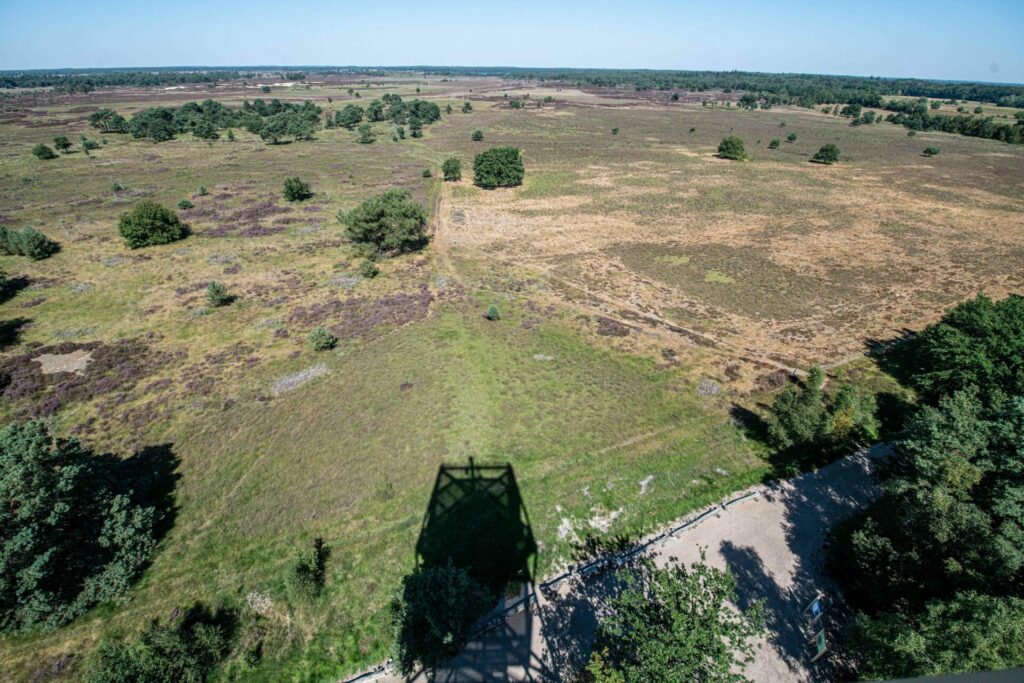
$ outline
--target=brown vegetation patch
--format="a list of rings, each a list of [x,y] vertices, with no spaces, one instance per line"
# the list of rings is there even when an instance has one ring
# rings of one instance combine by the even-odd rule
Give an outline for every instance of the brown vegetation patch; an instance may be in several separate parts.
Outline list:
[[[426,318],[434,298],[426,285],[422,285],[418,292],[411,293],[401,292],[377,298],[352,297],[347,299],[335,299],[294,309],[287,318],[288,322],[310,329],[318,325],[328,326],[337,337],[344,339],[369,338],[379,335],[384,327],[398,327]]]

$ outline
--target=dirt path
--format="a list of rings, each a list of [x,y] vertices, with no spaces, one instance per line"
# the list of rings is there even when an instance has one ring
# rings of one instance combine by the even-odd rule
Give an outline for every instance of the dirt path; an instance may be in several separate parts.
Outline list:
[[[753,681],[829,681],[843,664],[837,653],[829,652],[812,663],[810,642],[816,632],[823,628],[830,648],[837,626],[844,616],[833,583],[823,575],[822,543],[830,525],[871,501],[879,493],[870,475],[874,459],[888,453],[882,445],[791,480],[752,490],[755,495],[727,506],[721,506],[697,523],[655,544],[650,552],[659,564],[673,557],[687,563],[695,561],[704,547],[709,564],[730,570],[737,578],[740,606],[745,607],[755,600],[765,600],[769,636],[761,641],[757,656],[745,673]],[[437,673],[436,681],[566,681],[588,657],[598,616],[616,588],[609,572],[569,580],[547,595],[539,591],[536,603],[470,642],[446,670]],[[826,611],[813,627],[804,626],[804,608],[820,594]],[[397,683],[404,678],[385,674],[361,680]],[[410,680],[428,681],[422,673]]]

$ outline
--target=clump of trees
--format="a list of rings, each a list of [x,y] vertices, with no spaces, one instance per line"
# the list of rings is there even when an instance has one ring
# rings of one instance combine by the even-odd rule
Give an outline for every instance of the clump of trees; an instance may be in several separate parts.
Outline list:
[[[345,227],[345,235],[353,242],[373,249],[376,254],[401,253],[418,250],[427,244],[426,228],[427,216],[425,209],[413,199],[407,190],[391,189],[375,197],[366,200],[350,211],[339,212],[338,219]]]
[[[142,504],[140,492],[125,487],[125,477],[116,477],[110,467],[114,456],[99,457],[76,440],[51,437],[44,422],[11,423],[0,431],[0,544],[0,633],[21,632],[39,628],[51,629],[70,621],[95,605],[122,597],[149,557],[156,544],[154,529],[162,514],[153,507]]]
[[[94,113],[89,116],[89,124],[98,129],[104,134],[129,133],[129,126],[128,122],[124,117],[113,110],[108,108],[103,108]]]
[[[595,646],[586,672],[594,683],[644,683],[648,681],[743,681],[735,672],[753,659],[756,649],[753,641],[764,632],[763,604],[757,603],[744,610],[733,609],[737,599],[736,580],[732,574],[707,565],[702,551],[701,560],[689,567],[674,562],[660,569],[646,557],[620,573],[618,578],[626,587],[607,603],[606,612],[599,620]]]
[[[450,157],[442,163],[442,172],[445,181],[457,181],[461,180],[461,160],[455,157]]]
[[[930,114],[928,101],[925,97],[917,100],[888,100],[883,107],[891,113],[886,117],[886,121],[901,125],[913,131],[934,130],[990,139],[994,139],[1013,144],[1024,144],[1024,120],[1018,118],[1014,123],[996,122],[992,116],[984,117],[982,107],[975,108],[975,116],[966,115]]]
[[[312,197],[313,193],[308,183],[303,181],[298,176],[286,178],[283,188],[283,196],[288,202],[303,201]]]
[[[981,295],[952,309],[936,324],[890,351],[885,360],[917,390],[921,405],[893,446],[894,455],[879,466],[884,494],[867,509],[832,529],[828,565],[843,585],[848,599],[860,612],[849,639],[861,662],[860,675],[871,679],[910,677],[1024,665],[1024,602],[1024,399],[1024,297],[1011,296],[997,303]]]
[[[189,233],[188,228],[180,220],[175,212],[149,200],[143,200],[129,212],[120,217],[118,229],[127,246],[132,249],[170,243],[185,238]]]
[[[839,159],[839,150],[833,143],[828,143],[824,145],[812,156],[811,161],[815,163],[827,164],[829,165],[837,163]]]
[[[22,255],[34,260],[42,260],[59,251],[59,244],[34,228],[28,227],[19,230],[6,228],[0,224],[0,252],[9,255]]]
[[[520,150],[510,146],[492,148],[477,155],[474,160],[474,184],[481,188],[492,189],[499,187],[511,187],[521,185],[525,174],[524,166]]]
[[[191,133],[196,137],[209,140],[218,139],[220,130],[241,127],[275,145],[288,137],[297,141],[311,139],[319,124],[322,109],[308,100],[301,104],[282,102],[276,99],[266,102],[260,99],[245,101],[239,109],[233,109],[211,99],[201,102],[189,102],[177,108],[153,107],[137,112],[126,125],[121,125],[124,119],[110,110],[100,110],[103,116],[89,117],[92,125],[106,132],[130,132],[134,138],[147,138],[157,142],[167,141],[182,133]]]
[[[721,141],[718,147],[718,156],[725,159],[736,160],[742,160],[746,157],[743,140],[736,136],[728,136]]]

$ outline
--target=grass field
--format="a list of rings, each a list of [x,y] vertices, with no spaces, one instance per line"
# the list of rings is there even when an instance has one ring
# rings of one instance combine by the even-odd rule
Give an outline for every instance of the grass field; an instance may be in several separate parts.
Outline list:
[[[567,561],[573,542],[591,533],[638,535],[767,474],[766,451],[733,423],[732,403],[756,403],[759,378],[782,367],[844,363],[862,352],[864,341],[932,321],[946,305],[981,290],[997,295],[1024,285],[1024,150],[991,141],[927,132],[911,138],[891,124],[850,128],[843,119],[795,108],[753,112],[631,99],[465,78],[449,81],[413,78],[275,88],[271,95],[339,108],[360,92],[362,105],[385,92],[434,98],[456,110],[425,129],[425,138],[392,142],[389,124],[376,124],[378,142],[361,146],[351,130],[321,130],[313,141],[271,146],[240,130],[236,142],[180,139],[158,144],[113,134],[90,156],[75,152],[44,163],[30,155],[31,146],[59,135],[100,137],[84,120],[101,105],[131,111],[211,97],[232,105],[260,94],[238,86],[160,91],[118,91],[52,99],[34,94],[0,101],[0,222],[12,228],[35,226],[62,244],[61,252],[41,262],[0,256],[0,268],[27,285],[2,305],[9,332],[3,359],[29,363],[42,346],[99,342],[93,358],[109,353],[116,382],[92,381],[48,418],[56,430],[125,455],[144,445],[168,444],[180,460],[176,520],[127,604],[102,607],[53,633],[0,640],[0,679],[26,680],[64,654],[83,655],[103,636],[126,635],[194,600],[235,605],[264,636],[264,659],[253,669],[236,653],[224,676],[248,680],[325,680],[383,658],[390,638],[385,610],[401,576],[412,568],[414,546],[438,464],[466,460],[512,462],[538,540],[542,574]],[[384,261],[378,278],[363,279],[335,215],[364,198],[397,185],[431,208],[435,239],[424,252]],[[194,234],[180,243],[129,252],[116,233],[117,217],[144,197],[172,206],[188,197],[196,207],[180,212]],[[484,192],[469,183],[472,154],[503,143],[523,148],[528,175],[522,188]],[[296,553],[319,535],[333,548],[325,596],[313,606],[295,598],[285,580]],[[751,160],[731,163],[713,157],[719,139],[731,133],[744,138]],[[315,354],[304,343],[309,330],[323,323],[342,339],[334,351]],[[315,198],[288,205],[279,194],[290,174],[311,182]],[[202,291],[215,278],[238,298],[226,308],[206,310]],[[889,387],[863,358],[846,372],[863,386]],[[452,154],[463,159],[464,181],[442,185],[439,163]],[[835,168],[806,163],[824,142],[836,143],[843,156]],[[28,415],[32,401],[4,400],[5,420]],[[257,615],[245,606],[251,593],[269,596],[272,605]],[[504,93],[531,96],[522,110],[509,109]],[[501,308],[500,322],[482,317],[490,303]],[[920,156],[928,144],[942,148],[938,158]],[[458,113],[467,96],[475,111]]]

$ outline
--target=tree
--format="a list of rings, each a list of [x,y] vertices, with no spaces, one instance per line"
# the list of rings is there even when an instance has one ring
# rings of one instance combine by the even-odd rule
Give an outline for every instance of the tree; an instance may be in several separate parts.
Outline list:
[[[402,587],[391,606],[394,629],[393,657],[403,674],[410,674],[418,663],[429,670],[433,670],[457,653],[473,623],[491,607],[494,601],[488,589],[469,575],[465,569],[449,564],[419,568],[413,573],[404,577]]]
[[[0,225],[0,252],[11,255],[22,255],[34,260],[42,260],[59,251],[59,245],[41,232],[31,227],[27,227],[20,230],[12,230]]]
[[[118,228],[127,246],[132,249],[149,246],[165,244],[182,239],[188,235],[188,230],[173,211],[151,201],[143,200],[131,211],[120,216]]]
[[[290,202],[301,201],[311,198],[313,194],[309,185],[298,177],[289,177],[284,181],[283,194],[285,199]]]
[[[738,103],[739,107],[748,109],[753,111],[758,107],[758,97],[751,93],[745,93],[740,99]]]
[[[453,113],[453,109],[450,103],[446,105],[445,110],[446,114],[450,114],[449,115]]]
[[[368,106],[366,110],[366,114],[369,121],[374,122],[384,121],[386,119],[384,105],[380,100],[373,100]]]
[[[623,683],[638,683],[650,681],[673,681],[736,682],[746,680],[738,670],[753,659],[755,648],[752,640],[764,632],[763,604],[757,603],[745,610],[733,609],[737,600],[736,581],[732,575],[707,565],[703,550],[700,561],[689,567],[674,562],[663,568],[656,567],[651,559],[645,557],[635,566],[620,572],[618,578],[626,585],[620,595],[608,601],[606,614],[599,619],[595,648],[602,661],[601,671],[606,675],[617,674]]]
[[[110,133],[125,133],[129,132],[129,125],[127,120],[122,116],[113,110],[105,108],[97,111],[90,115],[89,120],[90,124],[105,134]]]
[[[61,153],[65,154],[69,151],[72,146],[72,144],[69,139],[65,136],[58,136],[54,138],[54,145]]]
[[[739,138],[735,136],[728,136],[722,140],[718,148],[718,156],[725,159],[736,160],[741,160],[745,158],[745,151],[743,141]]]
[[[409,191],[401,189],[391,189],[375,197],[366,200],[350,211],[338,213],[338,218],[346,226],[346,236],[355,243],[374,247],[378,253],[385,252],[401,253],[422,248],[427,243],[426,228],[427,214],[423,207],[413,200]]]
[[[831,165],[839,161],[839,150],[833,143],[827,143],[821,147],[817,153],[811,158],[812,162]]]
[[[863,679],[884,680],[1005,669],[1024,666],[1024,600],[1012,597],[997,597],[969,592],[958,594],[949,601],[933,601],[920,616],[908,617],[899,613],[885,613],[873,618],[860,614],[857,618],[849,640],[861,661],[859,673]]]
[[[221,307],[230,304],[234,298],[228,292],[224,285],[216,281],[211,281],[206,288],[206,293],[205,297],[208,304],[212,307]]]
[[[484,137],[484,132],[478,129],[473,132],[471,136],[471,140],[475,142],[483,141]]]
[[[940,153],[939,148],[933,146],[929,146],[924,149],[923,154],[926,156],[934,156]]]
[[[351,130],[357,125],[362,122],[364,116],[364,112],[363,108],[353,104],[348,104],[340,111],[335,114],[335,124]]]
[[[787,137],[787,141],[791,143],[796,141],[797,139],[797,134],[795,133],[790,133]]]
[[[335,347],[337,343],[337,337],[332,334],[326,327],[318,326],[311,331],[308,337],[308,342],[311,348],[315,351],[322,351],[329,350]]]
[[[463,104],[461,109],[462,113],[469,113],[473,111],[473,107],[469,101],[465,101]]]
[[[450,157],[444,161],[442,167],[443,176],[445,181],[457,181],[461,180],[461,161],[455,157]]]
[[[359,135],[358,142],[362,144],[372,144],[375,140],[375,136],[369,123],[361,123],[358,128]]]
[[[768,145],[769,149],[778,149],[780,145],[780,140],[777,138],[770,140],[769,147]]]
[[[48,160],[56,158],[57,156],[52,149],[43,143],[39,143],[33,147],[32,154],[41,160]]]
[[[492,303],[488,308],[485,314],[485,319],[492,321],[497,321],[501,319],[501,315],[499,310],[497,306]]]
[[[212,611],[198,603],[188,610],[175,610],[175,616],[163,623],[155,619],[145,628],[137,642],[104,641],[87,659],[84,675],[85,683],[203,683],[227,654],[236,627],[237,617],[227,610]]]
[[[129,480],[110,469],[115,458],[94,454],[76,440],[51,437],[44,422],[11,423],[0,431],[0,620],[0,633],[54,628],[78,616],[96,604],[116,599],[125,592],[155,547],[154,526],[160,516],[154,508],[141,505],[135,491],[125,487]]]
[[[177,204],[177,208],[180,210],[187,210],[195,207],[193,202],[186,198],[182,198]]]
[[[932,101],[930,104],[930,108],[933,110],[939,110],[941,106],[941,102],[939,101]]]
[[[474,184],[481,188],[492,189],[499,187],[509,187],[521,185],[525,174],[522,157],[519,149],[514,147],[496,147],[476,155],[474,162]]]

